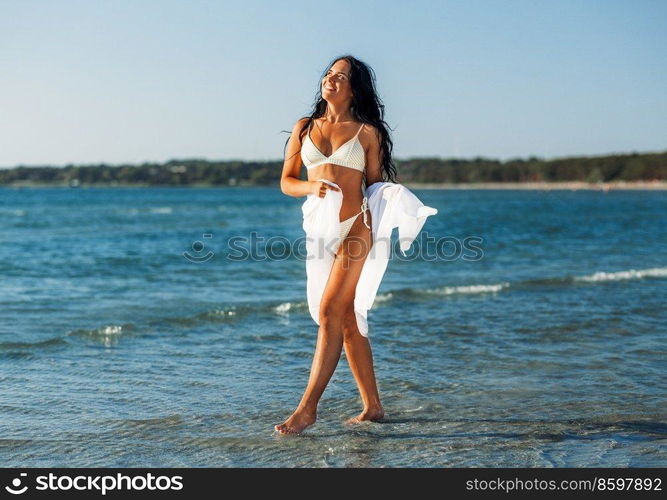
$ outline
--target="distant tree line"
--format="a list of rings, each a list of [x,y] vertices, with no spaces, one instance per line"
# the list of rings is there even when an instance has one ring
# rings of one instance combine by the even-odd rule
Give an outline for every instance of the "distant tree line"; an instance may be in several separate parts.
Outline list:
[[[535,157],[502,161],[483,158],[463,159],[419,158],[396,161],[400,183],[446,183],[568,181],[579,181],[590,182],[667,180],[667,151],[660,153],[637,153],[590,157],[575,157],[545,160]],[[282,161],[255,162],[249,161],[212,161],[201,159],[185,159],[159,163],[112,165],[103,164],[91,165],[68,165],[64,167],[42,166],[20,166],[9,169],[0,170],[0,185],[27,184],[79,185],[278,185],[282,169]],[[300,175],[305,179],[305,167]]]

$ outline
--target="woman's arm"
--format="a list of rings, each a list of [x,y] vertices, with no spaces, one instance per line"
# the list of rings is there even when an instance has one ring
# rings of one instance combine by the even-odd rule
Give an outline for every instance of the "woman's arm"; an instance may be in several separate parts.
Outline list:
[[[375,126],[366,126],[364,131],[368,130],[367,135],[369,143],[369,146],[366,157],[366,185],[369,186],[374,183],[383,181],[382,168],[382,151],[380,145],[380,135]]]
[[[299,140],[299,133],[309,118],[302,118],[294,125],[286,150],[286,154],[281,177],[280,185],[282,193],[295,197],[302,197],[311,194],[314,186],[311,181],[305,181],[300,179],[300,174],[302,162],[300,153],[301,149],[301,144]]]

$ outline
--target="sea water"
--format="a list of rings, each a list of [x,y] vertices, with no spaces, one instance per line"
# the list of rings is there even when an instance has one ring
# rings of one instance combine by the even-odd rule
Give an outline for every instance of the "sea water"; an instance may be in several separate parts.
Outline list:
[[[667,465],[667,292],[667,193],[644,191],[412,190],[422,201],[440,212],[428,219],[410,257],[393,255],[368,320],[379,390],[386,413],[385,421],[349,427],[343,421],[361,411],[361,401],[344,354],[320,403],[317,423],[299,436],[278,436],[272,428],[291,414],[307,383],[317,332],[306,305],[301,199],[286,197],[277,187],[183,188],[0,188],[0,462],[6,467],[108,466],[119,467],[381,467],[385,466],[504,467],[658,467]]]

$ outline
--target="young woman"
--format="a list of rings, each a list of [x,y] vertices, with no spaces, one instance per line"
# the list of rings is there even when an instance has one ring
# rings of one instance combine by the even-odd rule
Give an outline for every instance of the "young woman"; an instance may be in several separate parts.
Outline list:
[[[335,59],[321,80],[317,100],[312,114],[296,122],[288,141],[281,181],[281,190],[285,195],[310,198],[305,204],[323,199],[338,201],[339,205],[329,205],[341,210],[335,220],[340,244],[329,266],[325,266],[326,276],[309,274],[309,303],[312,316],[319,326],[316,348],[307,386],[299,404],[290,417],[274,428],[282,434],[297,434],[316,421],[317,405],[337,365],[343,347],[360,392],[364,409],[347,423],[381,420],[384,414],[375,378],[371,348],[367,336],[364,307],[359,307],[355,315],[355,293],[367,257],[373,243],[373,214],[380,218],[381,212],[374,207],[380,206],[381,193],[371,199],[373,210],[369,208],[366,186],[399,187],[395,182],[396,171],[391,159],[392,143],[383,119],[384,107],[377,95],[373,70],[355,57],[347,55]],[[424,207],[410,192],[400,200],[401,207],[408,206],[419,210],[430,209],[426,216],[435,213],[435,209]],[[408,227],[403,232],[417,234],[425,217]],[[379,264],[381,271],[371,276],[370,281],[377,277],[374,286],[367,285],[375,291],[384,268]],[[301,162],[307,167],[307,180],[300,180]],[[320,219],[311,222],[311,226],[321,226],[329,223]],[[391,231],[392,224],[382,224]]]

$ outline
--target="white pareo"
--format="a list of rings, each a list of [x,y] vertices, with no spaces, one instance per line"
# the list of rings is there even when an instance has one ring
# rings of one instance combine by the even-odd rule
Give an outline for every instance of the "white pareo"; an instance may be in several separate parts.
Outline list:
[[[354,307],[358,327],[361,334],[368,337],[367,313],[374,303],[379,286],[387,267],[391,252],[391,232],[397,226],[401,252],[405,255],[421,230],[428,216],[437,214],[437,209],[426,206],[404,185],[387,182],[377,182],[365,188],[371,219],[373,245],[364,263],[356,289]],[[334,262],[336,253],[340,245],[340,211],[343,199],[342,191],[327,190],[323,198],[310,194],[302,205],[303,219],[303,228],[306,234],[307,259],[306,263],[308,307],[312,318],[319,326],[319,311],[322,296]],[[332,185],[341,188],[336,184],[325,179],[320,179]]]

